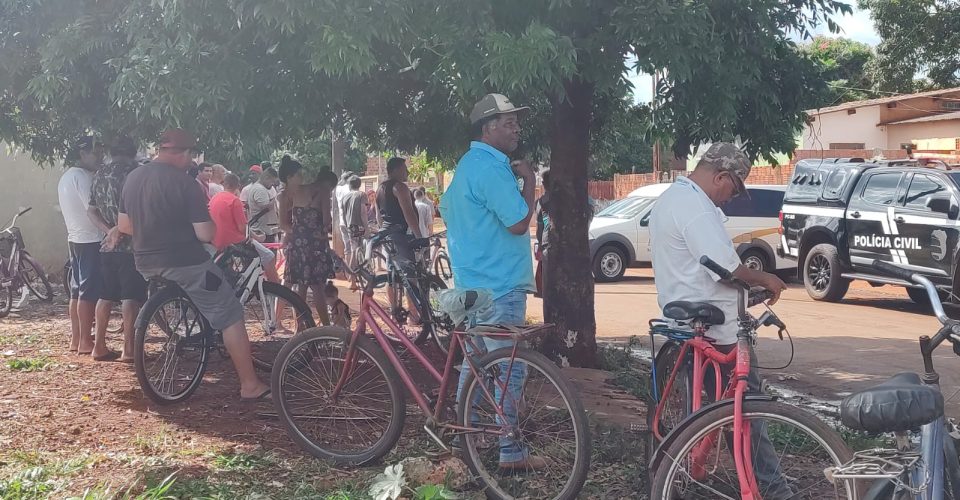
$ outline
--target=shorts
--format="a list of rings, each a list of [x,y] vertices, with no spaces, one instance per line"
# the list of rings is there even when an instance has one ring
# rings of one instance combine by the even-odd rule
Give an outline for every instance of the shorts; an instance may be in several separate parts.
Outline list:
[[[147,282],[137,270],[135,266],[133,253],[125,252],[105,252],[100,254],[101,258],[101,268],[103,279],[103,289],[100,299],[115,302],[129,300],[134,300],[142,303],[146,301],[147,291]]]
[[[275,243],[279,242],[279,235],[277,234],[273,234],[269,235],[265,235],[264,238],[264,243]]]
[[[413,265],[415,256],[411,244],[413,237],[405,232],[398,231],[387,235],[387,239],[393,244],[394,252],[393,258],[398,265],[405,268]]]
[[[244,317],[243,308],[231,284],[227,282],[221,269],[212,260],[208,260],[203,263],[197,265],[173,268],[151,269],[139,269],[145,278],[160,277],[178,284],[194,303],[213,329],[222,330],[243,321]]]
[[[68,247],[71,266],[71,298],[94,303],[100,299],[102,290],[101,260],[100,253],[101,242],[85,243],[68,242]]]

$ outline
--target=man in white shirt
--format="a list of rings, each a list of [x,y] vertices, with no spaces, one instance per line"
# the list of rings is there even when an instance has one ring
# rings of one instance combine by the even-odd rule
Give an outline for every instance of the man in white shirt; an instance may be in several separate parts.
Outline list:
[[[426,196],[424,187],[420,187],[414,191],[415,201],[415,207],[417,211],[421,233],[425,237],[432,236],[434,232],[434,207]]]
[[[95,344],[91,334],[96,305],[101,293],[102,281],[100,270],[100,246],[105,235],[88,216],[94,173],[101,167],[104,155],[103,147],[96,138],[87,136],[78,139],[67,158],[67,163],[71,165],[61,177],[58,184],[58,196],[60,209],[68,232],[68,247],[71,265],[71,285],[69,309],[71,324],[71,335],[70,350],[82,354],[92,354]]]
[[[280,180],[275,169],[271,167],[263,169],[258,181],[250,184],[242,189],[240,198],[245,208],[251,230],[264,235],[264,243],[274,243],[278,241],[277,234],[280,230],[277,202],[277,192],[274,188]]]
[[[344,252],[343,257],[345,261],[349,261],[351,253],[350,234],[348,225],[345,219],[345,214],[342,208],[346,197],[350,194],[350,189],[349,182],[352,178],[357,176],[354,172],[348,171],[344,171],[341,175],[340,180],[334,190],[334,195],[335,203],[332,209],[332,220],[338,221],[338,226],[344,247]]]
[[[208,185],[208,193],[210,198],[219,193],[224,191],[224,187],[223,185],[226,174],[228,173],[225,167],[221,164],[214,164],[210,167],[212,171]]]
[[[728,353],[736,346],[738,326],[738,294],[736,288],[717,282],[720,278],[698,263],[701,256],[707,256],[738,278],[753,286],[760,286],[776,294],[769,303],[774,304],[786,286],[778,277],[743,266],[724,227],[724,217],[719,207],[738,195],[748,196],[744,183],[752,164],[739,148],[729,143],[715,143],[710,147],[689,177],[679,179],[658,198],[649,224],[654,274],[660,308],[673,301],[683,300],[710,303],[723,311],[725,318],[723,325],[712,325],[706,334],[716,341],[717,350]],[[786,498],[792,494],[777,468],[779,462],[762,426],[754,426],[757,435],[754,439],[755,472],[759,481],[765,485],[765,498]],[[756,369],[756,355],[751,353],[753,364],[748,381],[750,391],[760,391],[760,378]],[[723,366],[723,375],[726,380],[733,366]]]

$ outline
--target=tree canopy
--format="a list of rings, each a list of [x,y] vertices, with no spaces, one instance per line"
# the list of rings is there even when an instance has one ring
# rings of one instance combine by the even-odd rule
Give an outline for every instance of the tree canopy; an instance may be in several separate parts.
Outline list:
[[[876,29],[882,40],[877,49],[876,73],[878,87],[884,91],[909,92],[932,88],[944,88],[960,86],[960,3],[949,0],[859,0],[859,7],[869,9]]]
[[[625,78],[629,60],[636,70],[665,74],[657,91],[651,136],[661,138],[681,156],[702,142],[740,138],[752,156],[791,151],[808,102],[824,88],[813,61],[798,52],[791,36],[809,37],[811,27],[824,23],[836,30],[832,16],[851,12],[847,4],[834,0],[522,0],[324,0],[309,2],[286,0],[0,0],[0,134],[1,139],[23,147],[40,159],[57,159],[77,131],[124,132],[150,139],[164,126],[179,125],[197,132],[206,147],[237,152],[316,137],[329,128],[364,140],[378,150],[427,151],[439,158],[454,158],[465,149],[470,129],[464,117],[483,94],[495,90],[535,109],[524,127],[525,152],[547,144],[552,172],[551,195],[567,201],[552,215],[556,240],[547,275],[546,316],[565,333],[565,358],[591,365],[595,324],[587,235],[587,180],[592,148],[614,138],[591,136],[591,131],[617,120],[630,85]]]
[[[815,100],[807,108],[827,107],[845,102],[867,99],[875,97],[874,90],[875,84],[871,68],[874,63],[875,55],[872,47],[864,43],[848,39],[823,36],[817,36],[808,42],[801,45],[800,50],[815,63],[821,79],[827,83],[827,87],[822,94],[815,96]]]

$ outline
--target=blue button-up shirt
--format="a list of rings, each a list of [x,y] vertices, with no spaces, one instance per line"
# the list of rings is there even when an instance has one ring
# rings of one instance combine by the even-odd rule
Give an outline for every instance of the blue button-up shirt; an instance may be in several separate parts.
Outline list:
[[[527,216],[529,208],[521,193],[507,156],[502,152],[483,142],[474,141],[467,152],[458,163],[452,182],[440,201],[440,210],[447,228],[448,243],[455,284],[459,288],[487,288],[492,290],[496,299],[514,290],[534,291],[531,245],[529,231],[519,235],[511,233],[508,228],[520,222]]]

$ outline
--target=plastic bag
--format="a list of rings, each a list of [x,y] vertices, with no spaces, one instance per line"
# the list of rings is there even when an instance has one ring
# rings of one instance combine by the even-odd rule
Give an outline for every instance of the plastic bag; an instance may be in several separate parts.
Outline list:
[[[493,302],[493,298],[492,291],[488,289],[449,289],[435,292],[438,310],[449,316],[454,324],[458,325],[464,321],[467,317],[475,314],[482,313],[492,308]]]

